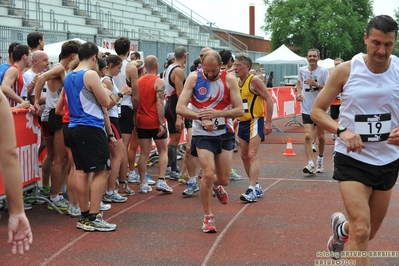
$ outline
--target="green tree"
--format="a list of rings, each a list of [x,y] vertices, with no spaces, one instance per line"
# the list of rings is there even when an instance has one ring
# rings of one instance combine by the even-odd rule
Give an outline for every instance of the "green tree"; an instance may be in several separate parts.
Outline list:
[[[316,48],[320,50],[322,59],[329,57],[331,58],[340,57],[346,60],[351,58],[355,54],[359,52],[365,52],[363,37],[368,21],[373,16],[372,7],[372,0],[320,0],[316,1],[300,0],[264,0],[265,5],[268,7],[265,16],[263,29],[265,33],[271,35],[271,45],[273,50],[284,44],[292,48],[298,53],[304,56],[310,48]]]

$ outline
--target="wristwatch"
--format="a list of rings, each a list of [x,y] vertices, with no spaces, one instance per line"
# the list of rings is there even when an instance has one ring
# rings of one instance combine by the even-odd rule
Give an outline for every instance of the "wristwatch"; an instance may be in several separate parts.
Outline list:
[[[347,130],[347,127],[343,126],[344,125],[339,125],[337,129],[337,133],[336,133],[339,138],[340,133],[345,132],[343,131]]]
[[[117,95],[121,98],[123,98],[123,94],[120,92],[119,91]]]
[[[116,137],[115,136],[115,134],[113,133],[109,134],[108,133],[108,138]]]

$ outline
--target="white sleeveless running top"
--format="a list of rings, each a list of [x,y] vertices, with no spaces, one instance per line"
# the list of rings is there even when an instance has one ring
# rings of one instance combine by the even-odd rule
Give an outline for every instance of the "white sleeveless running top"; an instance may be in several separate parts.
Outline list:
[[[366,147],[361,154],[354,152],[347,153],[345,143],[338,137],[335,143],[335,151],[342,153],[362,162],[374,165],[385,165],[391,163],[399,158],[399,147],[387,143],[386,139],[392,129],[399,127],[399,59],[395,56],[391,56],[391,62],[389,68],[383,73],[376,74],[371,72],[366,65],[363,58],[364,54],[361,53],[354,56],[351,61],[351,71],[348,80],[344,86],[341,95],[341,103],[339,119],[341,124],[347,127],[348,129],[361,135],[363,142]]]
[[[129,62],[127,60],[123,60],[121,71],[118,75],[113,77],[116,87],[119,89],[123,87],[125,85],[131,86],[130,82],[126,77],[126,67]],[[130,95],[124,95],[124,97],[118,102],[123,106],[127,106],[133,109],[133,104]]]

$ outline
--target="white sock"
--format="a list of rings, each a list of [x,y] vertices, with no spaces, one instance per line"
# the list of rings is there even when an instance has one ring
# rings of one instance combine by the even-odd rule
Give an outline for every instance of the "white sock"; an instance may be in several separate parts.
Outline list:
[[[310,166],[314,166],[314,162],[311,160],[309,161],[308,162],[309,167]]]
[[[114,194],[114,192],[112,191],[106,191],[106,194],[109,195],[109,196]]]
[[[50,197],[51,201],[55,202],[59,200],[60,200],[60,196],[57,194],[55,197],[51,196]]]
[[[346,222],[345,220],[345,222],[340,224],[337,229],[339,238],[348,238],[348,234],[346,232],[344,228],[344,226]]]
[[[196,182],[196,176],[192,176],[192,178],[191,176],[189,182],[194,183]]]
[[[214,191],[218,189],[220,187],[218,186],[217,186],[213,184],[212,183],[212,188]]]

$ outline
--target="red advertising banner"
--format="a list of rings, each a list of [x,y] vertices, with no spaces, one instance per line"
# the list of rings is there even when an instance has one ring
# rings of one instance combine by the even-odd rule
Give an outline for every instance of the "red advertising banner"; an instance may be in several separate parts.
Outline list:
[[[284,86],[280,87],[267,88],[271,96],[273,101],[273,112],[272,119],[276,119],[281,118],[292,116],[297,114],[301,114],[301,103],[296,100],[296,96],[295,87],[291,86]],[[265,109],[266,107],[266,101],[265,103]]]
[[[14,123],[16,135],[17,145],[17,154],[18,154],[21,167],[23,186],[28,185],[36,181],[40,180],[38,158],[38,149],[40,145],[41,134],[40,127],[38,123],[38,119],[25,109],[18,109],[13,111]],[[1,173],[0,174],[0,195],[5,193]]]

